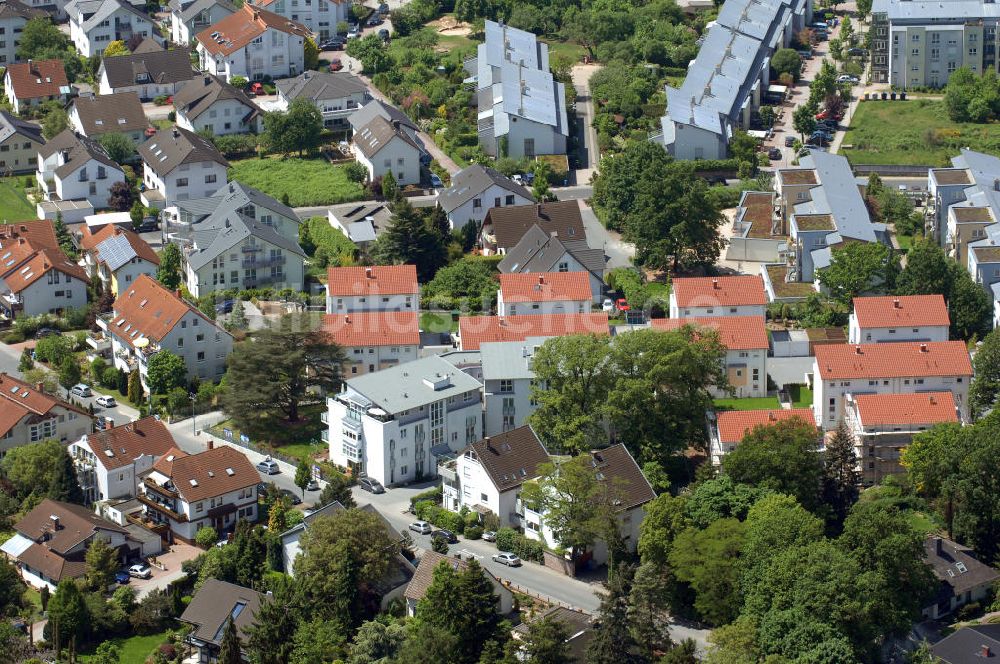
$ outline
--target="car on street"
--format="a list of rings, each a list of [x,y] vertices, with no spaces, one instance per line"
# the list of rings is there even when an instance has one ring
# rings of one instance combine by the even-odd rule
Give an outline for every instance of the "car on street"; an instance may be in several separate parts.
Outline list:
[[[781,159],[782,155],[781,150],[777,147],[773,147],[767,152],[769,160],[777,160]]]
[[[290,503],[293,505],[298,505],[302,503],[302,500],[297,493],[292,491],[288,489],[281,489],[282,495],[288,498]]]
[[[795,136],[791,135],[786,135],[784,139],[784,143],[785,147],[792,147],[796,140]]]
[[[253,82],[250,86],[248,91],[252,97],[266,94],[262,82]]]
[[[329,65],[331,72],[335,72],[343,70],[343,65],[340,58],[332,58]]]
[[[494,542],[496,541],[496,537],[497,535],[495,531],[484,531],[481,538],[485,541]]]
[[[217,314],[224,314],[231,313],[233,309],[234,305],[234,300],[230,299],[226,299],[225,301],[219,302],[215,305],[215,310]]]
[[[867,55],[867,51],[863,48],[854,47],[847,50],[847,55],[851,56],[860,57]]]
[[[324,51],[332,51],[343,50],[345,41],[344,38],[340,36],[336,36],[326,40],[319,44],[319,50]]]
[[[257,470],[267,475],[280,474],[280,469],[275,461],[269,456],[268,456],[256,465]]]
[[[381,494],[385,493],[385,488],[376,480],[372,478],[364,477],[359,479],[359,485],[362,490],[368,491],[374,494]]]
[[[811,50],[801,50],[797,52],[802,59],[806,60],[810,60],[814,57]]]
[[[76,384],[69,390],[70,394],[83,398],[87,398],[91,397],[93,393],[88,385],[84,384]]]
[[[319,490],[320,486],[317,480],[314,478],[310,479],[306,486],[306,491],[310,492]]]
[[[431,533],[431,539],[438,539],[450,544],[459,542],[456,536],[452,531],[441,529],[443,530],[438,530]]]
[[[524,180],[521,174],[519,173],[515,173],[517,174],[512,175],[511,179],[517,184],[523,186],[524,184]]]
[[[131,578],[128,571],[124,570],[120,570],[115,573],[115,581],[117,584],[124,585],[129,583]]]
[[[833,134],[828,132],[821,129],[816,129],[811,135],[811,137],[820,137],[826,141],[830,141],[834,138]]]
[[[516,567],[521,566],[522,563],[520,558],[513,553],[505,552],[501,552],[492,556],[493,561],[503,564],[509,567]]]
[[[861,80],[857,77],[852,75],[848,75],[844,75],[838,76],[837,81],[839,83],[845,83],[856,84]]]
[[[840,113],[832,114],[827,110],[823,110],[815,115],[815,120],[826,120],[831,119],[836,120],[840,120],[842,116]]]
[[[151,568],[147,565],[141,563],[132,565],[129,569],[128,572],[131,577],[142,579],[147,579],[151,577]]]
[[[409,524],[409,529],[420,534],[428,534],[432,532],[432,526],[428,522],[424,521],[417,521]]]
[[[441,179],[438,175],[432,173],[430,176],[430,181],[432,188],[443,188],[443,183]]]
[[[825,147],[830,142],[826,140],[821,136],[814,135],[809,137],[804,144],[810,147]]]
[[[95,402],[98,406],[105,408],[113,408],[117,406],[117,402],[113,396],[106,395],[98,396]]]

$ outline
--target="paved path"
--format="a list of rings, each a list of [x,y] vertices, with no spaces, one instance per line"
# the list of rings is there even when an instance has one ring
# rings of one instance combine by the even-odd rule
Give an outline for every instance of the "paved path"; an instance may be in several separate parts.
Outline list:
[[[597,168],[600,158],[597,139],[597,133],[593,126],[594,114],[593,100],[590,95],[589,80],[602,66],[598,64],[578,64],[571,69],[571,78],[576,91],[576,112],[578,119],[578,146],[579,168],[574,171],[571,181],[578,185],[588,184],[592,175]]]

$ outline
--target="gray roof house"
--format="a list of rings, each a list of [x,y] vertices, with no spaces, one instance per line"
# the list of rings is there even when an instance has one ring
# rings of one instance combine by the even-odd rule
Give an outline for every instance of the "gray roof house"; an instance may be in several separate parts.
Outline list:
[[[373,99],[350,115],[348,120],[354,132],[357,133],[377,116],[381,117],[403,129],[412,139],[422,146],[417,135],[420,129],[404,112],[393,106],[376,99]]]
[[[95,208],[105,208],[110,186],[115,182],[126,180],[121,166],[112,160],[96,140],[76,135],[71,129],[66,129],[38,149],[38,169],[35,176],[47,201],[58,200],[66,201],[87,199]],[[94,166],[88,173],[88,166]]]
[[[598,303],[603,293],[606,260],[603,249],[593,249],[589,247],[585,238],[578,240],[561,240],[558,236],[545,233],[536,223],[523,235],[518,243],[506,252],[498,267],[501,273],[510,274],[580,271],[588,272],[593,300]]]
[[[38,125],[26,122],[6,111],[0,110],[0,147],[7,154],[0,154],[0,172],[8,173],[35,172],[38,149],[45,144],[45,140]]]
[[[141,100],[147,101],[162,95],[173,95],[183,85],[194,78],[196,74],[191,65],[190,52],[186,47],[177,49],[136,52],[131,54],[104,58],[98,72],[99,92],[103,95],[121,92],[135,92]]]
[[[492,168],[477,164],[473,164],[452,175],[450,186],[438,193],[438,205],[446,212],[452,229],[461,228],[472,222],[481,224],[489,208],[535,203],[535,199],[530,191]]]
[[[168,129],[162,129],[139,147],[138,152],[143,162],[143,182],[145,188],[140,195],[146,206],[161,209],[179,199],[202,198],[216,192],[220,182],[226,182],[228,162],[211,141],[200,135],[179,127],[175,126]]]
[[[962,627],[935,644],[931,648],[931,653],[940,664],[982,664],[991,660],[1000,659],[1000,624],[980,624]]]
[[[353,242],[360,247],[366,247],[376,240],[379,235],[389,227],[392,217],[392,212],[387,204],[377,203],[350,203],[334,206],[329,209],[327,215],[330,225],[340,230]]]
[[[192,630],[185,639],[198,653],[199,661],[211,661],[218,657],[225,629],[231,618],[242,641],[247,639],[247,629],[255,625],[255,617],[266,597],[258,591],[215,579],[209,578],[194,596],[179,618],[180,621],[191,626]]]
[[[246,133],[259,129],[262,113],[260,107],[249,98],[245,92],[234,87],[223,79],[211,74],[204,73],[184,85],[174,97],[173,103],[176,111],[177,125],[195,132],[207,129],[218,135]]]
[[[371,98],[367,87],[358,77],[346,72],[335,72],[327,73],[311,71],[306,71],[293,78],[280,79],[275,82],[278,98],[278,107],[285,111],[294,99],[306,99],[318,107],[323,117],[324,126],[328,128],[345,129],[349,127],[348,118]]]
[[[358,129],[354,136],[354,152],[356,160],[367,168],[369,181],[391,172],[399,185],[417,184],[420,180],[420,160],[424,151],[422,146],[401,123],[387,120],[380,115],[376,115],[369,122]]]
[[[153,19],[128,0],[70,0],[65,7],[70,20],[70,37],[80,54],[85,57],[101,54],[112,40],[128,41],[134,36],[149,37],[155,35]],[[140,3],[140,7],[145,7],[145,3]]]
[[[197,33],[227,16],[236,12],[236,7],[227,0],[171,0],[168,4],[171,14],[171,41],[177,44],[188,45]]]
[[[973,550],[948,539],[938,536],[928,536],[924,542],[925,555],[923,560],[930,566],[939,583],[939,587],[933,604],[923,609],[924,618],[938,619],[969,603],[981,601],[990,593],[1000,574],[996,569],[978,560]]]
[[[123,92],[92,97],[77,97],[69,111],[70,124],[77,132],[87,137],[96,138],[104,134],[117,133],[124,134],[137,143],[141,141],[149,124],[138,96],[135,92]]]

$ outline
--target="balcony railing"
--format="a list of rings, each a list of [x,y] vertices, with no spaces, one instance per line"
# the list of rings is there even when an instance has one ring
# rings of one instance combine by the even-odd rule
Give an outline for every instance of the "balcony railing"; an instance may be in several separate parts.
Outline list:
[[[240,250],[244,253],[249,253],[262,251],[264,247],[257,246],[255,245],[251,246],[243,246]]]
[[[241,262],[241,266],[246,269],[263,268],[278,265],[285,265],[285,256],[281,254],[277,255],[257,258],[255,255],[243,258]]]
[[[139,494],[136,499],[141,503],[159,513],[165,514],[176,521],[183,522],[187,521],[187,517],[183,514],[178,512],[171,506],[160,502],[150,497],[150,494]]]
[[[285,277],[283,274],[272,275],[271,274],[254,277],[245,277],[242,281],[244,288],[254,288],[277,282],[283,281]]]

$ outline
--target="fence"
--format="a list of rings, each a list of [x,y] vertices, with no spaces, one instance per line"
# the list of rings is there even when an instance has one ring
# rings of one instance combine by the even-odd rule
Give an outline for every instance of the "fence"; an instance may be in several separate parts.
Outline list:
[[[575,611],[583,613],[587,613],[587,611],[551,597],[525,587],[510,580],[500,579],[501,583],[509,589],[520,594],[525,595],[552,605],[557,605]]]

